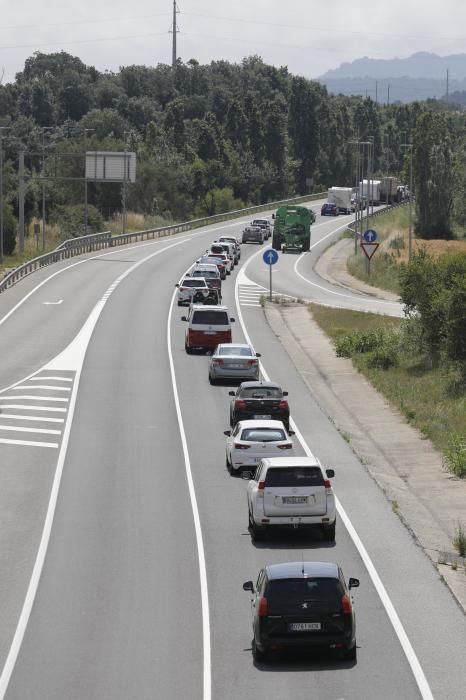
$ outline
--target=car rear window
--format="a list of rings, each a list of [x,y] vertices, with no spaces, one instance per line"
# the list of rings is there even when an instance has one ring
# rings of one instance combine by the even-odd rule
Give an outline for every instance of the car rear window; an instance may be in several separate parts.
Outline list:
[[[229,325],[228,315],[225,311],[203,310],[197,310],[193,312],[192,323],[194,324],[221,325]]]
[[[191,276],[198,277],[202,277],[210,279],[215,278],[217,277],[217,273],[215,271],[209,270],[205,270],[201,271],[194,271]]]
[[[313,486],[324,486],[324,479],[320,467],[306,467],[294,466],[292,467],[269,467],[265,480],[265,485],[269,487],[277,487],[282,486],[290,487]]]
[[[281,398],[282,392],[280,388],[276,387],[249,387],[241,390],[240,396],[243,398],[256,398],[260,399],[267,398]]]
[[[185,287],[197,287],[197,288],[205,286],[205,284],[204,280],[198,279],[192,279],[185,278],[180,286]]]
[[[270,608],[283,608],[301,606],[303,602],[330,604],[337,607],[341,607],[341,601],[344,591],[341,583],[338,578],[303,577],[304,578],[282,579],[276,579],[268,582],[265,594]]]
[[[216,354],[224,356],[252,356],[253,354],[250,348],[248,347],[229,346],[219,347]]]
[[[286,436],[284,430],[271,428],[252,428],[248,429],[243,429],[240,439],[245,441],[258,442],[268,442],[286,440]]]

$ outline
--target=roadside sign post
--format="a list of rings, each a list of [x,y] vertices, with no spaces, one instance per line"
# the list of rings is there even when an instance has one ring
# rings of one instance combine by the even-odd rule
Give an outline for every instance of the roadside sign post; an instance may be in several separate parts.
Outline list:
[[[263,254],[263,259],[266,264],[269,265],[269,301],[272,301],[272,267],[278,260],[278,254],[276,250],[272,248],[273,249],[267,249]]]
[[[361,243],[361,247],[366,257],[367,271],[368,276],[370,276],[370,261],[372,257],[375,253],[379,246],[380,245],[376,242],[377,236],[376,230],[371,229],[367,229],[364,233],[362,237]]]

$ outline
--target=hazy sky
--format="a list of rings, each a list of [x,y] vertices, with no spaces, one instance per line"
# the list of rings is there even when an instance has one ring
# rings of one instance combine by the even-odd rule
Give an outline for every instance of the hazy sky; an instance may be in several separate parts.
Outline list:
[[[327,70],[361,57],[381,58],[406,57],[417,51],[427,51],[443,55],[466,52],[466,2],[462,0],[443,0],[439,3],[421,0],[257,0],[228,2],[224,0],[179,0],[178,56],[185,61],[194,58],[203,63],[221,59],[238,62],[245,56],[258,54],[268,63],[288,66],[291,72],[315,78]],[[37,51],[49,53],[63,50],[102,70],[117,71],[120,66],[134,64],[153,65],[171,62],[171,44],[172,0],[82,0],[71,2],[64,0],[0,0],[0,77],[4,70],[3,83],[14,80],[15,73],[23,69],[25,59]]]

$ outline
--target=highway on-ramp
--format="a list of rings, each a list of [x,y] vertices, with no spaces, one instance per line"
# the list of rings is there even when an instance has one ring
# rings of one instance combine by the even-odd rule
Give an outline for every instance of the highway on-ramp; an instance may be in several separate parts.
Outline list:
[[[299,533],[254,545],[247,530],[246,482],[230,476],[225,467],[225,430],[228,426],[228,385],[210,387],[207,376],[208,356],[185,354],[183,311],[173,303],[175,284],[195,259],[220,232],[240,232],[243,223],[238,221],[79,259],[51,279],[52,269],[36,274],[0,298],[0,351],[9,358],[0,371],[0,462],[1,490],[0,591],[2,598],[0,637],[0,697],[21,699],[278,698],[463,698],[466,678],[463,660],[466,620],[435,572],[343,438],[321,412],[280,343],[268,327],[258,300],[268,271],[257,255],[242,276],[236,270],[224,284],[224,301],[235,318],[234,339],[243,340],[247,334],[262,357],[264,372],[289,391],[298,454],[309,448],[336,473],[334,485],[340,504],[335,546]],[[354,593],[358,628],[358,663],[318,655],[256,665],[252,662],[249,594],[242,591],[242,582],[255,576],[265,563],[303,559],[339,561],[346,575],[359,577],[362,586]],[[276,279],[282,293],[306,297],[300,286],[312,287],[294,273],[297,256],[280,257],[283,280]],[[336,237],[344,219],[317,221],[315,239]],[[240,267],[259,251],[257,245],[244,245]],[[306,277],[312,274],[304,258],[299,271]]]

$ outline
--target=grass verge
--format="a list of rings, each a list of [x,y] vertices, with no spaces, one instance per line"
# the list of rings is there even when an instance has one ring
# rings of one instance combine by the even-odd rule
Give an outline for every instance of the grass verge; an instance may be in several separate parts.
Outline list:
[[[356,332],[385,334],[389,340],[388,352],[397,352],[397,363],[388,365],[373,362],[374,357],[371,352],[356,352],[351,355],[353,364],[391,404],[403,414],[408,422],[430,439],[438,450],[444,454],[444,459],[454,447],[452,440],[453,435],[466,436],[466,394],[453,389],[455,376],[446,368],[430,366],[423,358],[404,350],[401,343],[399,349],[393,350],[393,333],[402,336],[406,321],[399,319],[368,313],[329,308],[311,304],[309,307],[314,319],[335,344],[344,344],[342,339]]]

